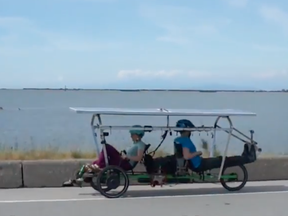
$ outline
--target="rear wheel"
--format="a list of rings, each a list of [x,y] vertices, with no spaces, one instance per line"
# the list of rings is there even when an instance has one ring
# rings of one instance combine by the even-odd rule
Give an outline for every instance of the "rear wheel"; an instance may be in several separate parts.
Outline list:
[[[226,175],[236,175],[236,178],[231,178],[227,179],[221,178],[220,181],[221,184],[226,190],[231,191],[238,191],[242,189],[246,184],[248,180],[248,172],[245,166],[243,165],[238,165],[240,166],[230,167],[224,167],[222,173],[222,175],[228,176]],[[236,185],[239,184],[238,186],[232,185],[234,186],[229,186],[230,183],[236,183]],[[231,169],[230,173],[229,170],[229,169]]]

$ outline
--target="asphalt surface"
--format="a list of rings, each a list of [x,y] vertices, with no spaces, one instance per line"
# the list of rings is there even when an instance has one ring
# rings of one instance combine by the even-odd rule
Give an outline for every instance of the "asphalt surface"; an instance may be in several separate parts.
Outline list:
[[[0,216],[83,216],[140,216],[157,216],[161,215],[170,216],[247,216],[287,216],[288,194],[288,181],[279,181],[277,182],[250,182],[239,192],[229,192],[222,188],[221,185],[207,184],[177,185],[172,187],[166,186],[162,188],[158,187],[154,188],[147,186],[131,186],[128,191],[126,196],[118,199],[108,199],[103,197],[91,188],[73,188],[11,189],[6,189],[0,190]]]

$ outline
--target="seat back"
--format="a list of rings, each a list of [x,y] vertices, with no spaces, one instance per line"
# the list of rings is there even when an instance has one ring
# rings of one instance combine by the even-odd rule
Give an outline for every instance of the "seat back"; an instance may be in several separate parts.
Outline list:
[[[147,154],[148,149],[150,148],[151,144],[146,144],[144,150],[143,156],[140,162],[141,163],[142,163],[144,159],[146,154]],[[134,163],[134,164],[132,168],[133,169],[137,166],[139,162],[138,162]]]
[[[177,158],[183,158],[183,150],[182,145],[178,144],[177,145],[174,141],[174,152]]]
[[[150,148],[151,144],[146,144],[144,150],[144,154],[147,154],[148,149]]]
[[[174,141],[174,151],[177,161],[177,166],[180,167],[184,167],[185,165],[186,160],[184,159],[183,154],[183,150],[182,145],[178,144],[177,145]]]

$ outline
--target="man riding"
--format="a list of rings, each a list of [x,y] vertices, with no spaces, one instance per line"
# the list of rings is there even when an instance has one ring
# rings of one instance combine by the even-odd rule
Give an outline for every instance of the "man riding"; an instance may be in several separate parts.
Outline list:
[[[176,145],[180,145],[182,148],[182,154],[184,159],[189,161],[195,167],[199,167],[202,161],[202,158],[199,156],[203,154],[202,153],[201,151],[197,151],[196,148],[196,147],[190,138],[192,131],[186,130],[188,131],[182,130],[184,131],[179,131],[175,130],[180,133],[180,136],[174,139],[174,144]],[[186,119],[182,119],[182,120],[177,121],[176,126],[178,128],[195,128],[194,124],[190,121]]]
[[[180,133],[180,136],[176,137],[174,140],[175,153],[171,155],[163,157],[152,158],[151,156],[146,156],[144,164],[148,173],[158,172],[159,167],[165,173],[173,174],[177,171],[177,166],[184,166],[183,159],[188,162],[188,168],[197,172],[220,168],[222,161],[222,156],[217,157],[205,158],[201,157],[202,153],[201,151],[197,151],[196,147],[190,137],[191,137],[192,131],[190,130],[185,130],[185,128],[195,128],[194,124],[189,120],[185,119],[177,120],[176,126],[178,129],[174,130]],[[248,144],[244,144],[244,150],[241,156],[234,156],[226,157],[225,161],[225,165],[231,167],[253,162],[256,160],[255,148],[252,147],[251,149],[248,148]],[[182,165],[179,164],[181,161]],[[180,128],[183,130],[179,130]]]
[[[197,171],[204,171],[212,169],[219,168],[221,165],[222,160],[222,156],[218,157],[206,158],[201,158],[202,152],[197,150],[194,144],[190,138],[192,131],[186,130],[184,128],[195,128],[194,124],[190,120],[182,119],[176,122],[176,127],[184,129],[185,130],[175,130],[181,134],[174,141],[175,147],[181,146],[183,158],[188,161],[188,167],[193,170]],[[230,167],[253,162],[256,160],[256,152],[254,146],[250,149],[248,148],[248,144],[244,144],[244,150],[241,156],[234,156],[226,157],[225,161],[225,165]]]

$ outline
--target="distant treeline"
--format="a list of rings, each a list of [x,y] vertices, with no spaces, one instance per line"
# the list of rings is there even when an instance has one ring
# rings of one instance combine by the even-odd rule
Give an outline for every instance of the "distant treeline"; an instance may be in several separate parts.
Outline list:
[[[169,91],[173,92],[177,91],[184,92],[209,92],[213,93],[220,92],[288,92],[288,89],[276,90],[207,90],[187,89],[90,89],[72,88],[24,88],[21,90],[42,90],[69,91],[114,91],[131,92],[150,91]],[[0,88],[0,90],[20,90],[18,89],[12,89]]]

